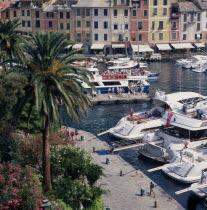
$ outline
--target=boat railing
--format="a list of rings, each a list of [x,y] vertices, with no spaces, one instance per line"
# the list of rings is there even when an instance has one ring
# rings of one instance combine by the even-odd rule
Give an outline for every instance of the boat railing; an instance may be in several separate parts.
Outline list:
[[[121,74],[117,75],[119,74],[115,75],[104,75],[102,76],[103,80],[121,80],[129,78],[126,76],[128,75]]]

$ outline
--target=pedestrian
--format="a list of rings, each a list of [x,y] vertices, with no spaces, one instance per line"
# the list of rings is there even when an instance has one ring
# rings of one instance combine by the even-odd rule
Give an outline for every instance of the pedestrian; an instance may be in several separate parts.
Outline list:
[[[70,138],[70,134],[69,127],[67,127],[66,130],[66,135],[68,138],[69,139]]]
[[[112,87],[112,94],[114,94],[115,90],[114,91],[114,87]]]
[[[78,129],[75,129],[75,140],[79,140],[78,137]]]
[[[128,98],[130,98],[130,90],[128,90]]]
[[[155,199],[155,194],[154,190],[155,186],[153,182],[150,182],[150,191],[149,195],[150,197],[152,193],[153,194]]]
[[[201,184],[206,183],[206,174],[204,170],[205,169],[202,169],[201,174]]]
[[[111,92],[111,88],[108,89],[108,94],[112,93]]]
[[[140,95],[142,95],[144,89],[143,86],[140,86]]]
[[[72,131],[70,133],[72,140],[74,140],[75,133],[76,132]]]

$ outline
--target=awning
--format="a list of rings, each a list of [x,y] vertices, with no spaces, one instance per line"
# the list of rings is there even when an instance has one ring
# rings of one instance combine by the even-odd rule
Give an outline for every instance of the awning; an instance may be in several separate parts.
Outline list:
[[[104,44],[92,44],[91,48],[89,49],[103,49],[104,48]]]
[[[159,50],[172,50],[172,48],[168,45],[170,44],[156,44],[156,46],[157,46]]]
[[[175,44],[170,44],[176,49],[186,49],[195,48],[190,44],[192,43],[177,43]]]
[[[194,43],[197,48],[201,48],[206,46],[205,45],[204,43]]]
[[[138,46],[138,45],[131,45],[132,49],[134,52],[138,52],[138,47],[139,49],[139,52],[151,52],[155,50],[151,49],[149,45],[139,45],[139,48]]]
[[[68,49],[73,46],[71,45],[69,45],[65,48]]]
[[[75,44],[75,46],[74,44],[72,48],[74,49],[78,49],[82,48],[83,44]]]
[[[125,48],[125,44],[112,44],[112,48]]]

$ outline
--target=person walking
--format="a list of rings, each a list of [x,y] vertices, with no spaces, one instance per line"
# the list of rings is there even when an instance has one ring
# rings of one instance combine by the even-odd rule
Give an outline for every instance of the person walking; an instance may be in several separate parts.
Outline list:
[[[155,194],[154,190],[155,186],[153,182],[150,182],[150,191],[149,195],[150,197],[152,193],[153,194],[155,199]]]

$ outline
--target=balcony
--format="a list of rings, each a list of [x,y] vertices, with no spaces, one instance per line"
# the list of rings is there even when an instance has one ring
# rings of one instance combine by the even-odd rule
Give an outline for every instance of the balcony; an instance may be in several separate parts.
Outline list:
[[[172,19],[179,19],[180,17],[180,15],[175,13],[172,13],[170,17]]]
[[[174,30],[177,30],[177,27],[173,27],[170,29]]]

